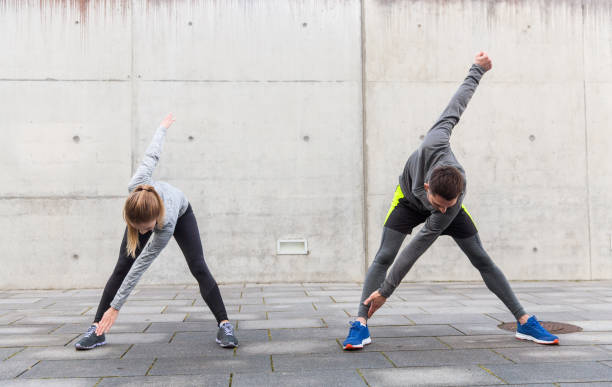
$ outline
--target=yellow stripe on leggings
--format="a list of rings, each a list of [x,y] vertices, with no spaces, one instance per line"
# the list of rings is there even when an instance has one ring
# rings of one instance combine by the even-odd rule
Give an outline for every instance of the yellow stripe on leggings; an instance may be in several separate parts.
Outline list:
[[[402,191],[400,186],[398,185],[395,192],[393,199],[392,204],[386,216],[384,224],[386,224],[387,221],[390,215],[394,209],[398,204],[400,199],[405,197]]]
[[[473,218],[465,206],[465,205],[462,204],[462,208],[469,217],[472,222],[477,229],[476,224]]]

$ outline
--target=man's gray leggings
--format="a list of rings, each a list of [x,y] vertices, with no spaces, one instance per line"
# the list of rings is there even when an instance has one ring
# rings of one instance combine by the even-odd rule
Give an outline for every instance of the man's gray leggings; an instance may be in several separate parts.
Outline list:
[[[484,249],[477,233],[476,235],[463,239],[453,239],[467,256],[470,261],[479,271],[486,285],[507,307],[517,320],[526,313],[516,297],[504,275],[491,259]],[[388,269],[392,264],[407,234],[402,233],[384,226],[381,244],[373,262],[367,272],[358,313],[359,317],[367,318],[369,307],[362,303],[375,291],[379,289],[386,277]],[[417,260],[408,258],[406,247],[399,255],[398,261],[409,270]]]

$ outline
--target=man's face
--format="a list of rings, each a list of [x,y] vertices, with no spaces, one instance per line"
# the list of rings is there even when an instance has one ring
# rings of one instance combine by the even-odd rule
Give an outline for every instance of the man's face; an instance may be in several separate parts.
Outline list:
[[[425,189],[427,192],[427,197],[433,208],[437,210],[443,214],[446,212],[448,208],[453,207],[457,203],[458,197],[451,200],[447,200],[441,196],[432,194],[429,188],[429,184],[425,182]]]

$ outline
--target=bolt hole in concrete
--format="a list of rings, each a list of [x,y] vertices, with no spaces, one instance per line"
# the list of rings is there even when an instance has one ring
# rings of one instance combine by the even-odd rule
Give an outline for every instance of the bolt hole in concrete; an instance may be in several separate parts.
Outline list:
[[[193,24],[190,20],[188,23],[189,26],[192,26]]]
[[[420,135],[419,138],[421,140],[423,140],[425,136],[424,135]]]
[[[194,137],[192,136],[188,136],[188,140],[191,141],[195,140],[194,139]]]
[[[308,135],[304,135],[306,136],[303,136],[303,140],[306,142],[308,142],[310,138]]]
[[[538,250],[538,248],[537,247],[533,247],[532,250],[533,252],[537,252]]]
[[[529,140],[533,142],[535,140],[535,136],[534,135],[530,135],[529,138]]]
[[[73,254],[72,258],[76,260],[80,259],[79,258],[79,255],[77,254]]]
[[[418,28],[421,28],[423,26],[420,24],[418,24]]]
[[[302,24],[302,28],[303,26],[304,28],[308,26],[308,23],[307,22],[303,22]]]
[[[556,322],[552,322],[544,321],[545,322],[540,322],[542,326],[552,334],[565,334],[579,332],[583,330],[581,327],[575,325],[563,323]],[[510,322],[506,323],[498,324],[498,328],[509,331],[516,331],[516,322]]]
[[[75,24],[79,24],[79,21],[77,20],[76,19]]]
[[[80,141],[80,137],[77,135],[73,136],[72,138],[75,143],[79,143]]]

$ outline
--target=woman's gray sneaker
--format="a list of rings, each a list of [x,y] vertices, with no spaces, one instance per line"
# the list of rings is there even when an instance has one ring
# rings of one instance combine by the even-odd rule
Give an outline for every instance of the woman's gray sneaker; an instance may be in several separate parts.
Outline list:
[[[96,329],[97,327],[93,324],[87,331],[81,339],[74,345],[77,350],[87,350],[92,349],[98,346],[106,345],[105,336],[104,334],[99,336],[95,334]]]
[[[217,335],[216,341],[221,347],[226,348],[234,348],[238,346],[238,341],[234,334],[234,326],[228,322],[221,325],[218,330]]]

